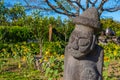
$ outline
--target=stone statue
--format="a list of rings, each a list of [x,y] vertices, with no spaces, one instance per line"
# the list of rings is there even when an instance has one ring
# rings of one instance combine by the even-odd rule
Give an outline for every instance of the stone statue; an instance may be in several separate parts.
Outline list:
[[[83,12],[80,16],[73,19],[73,21],[76,25],[75,28],[71,34],[68,44],[65,49],[65,54],[64,67],[65,65],[64,72],[64,80],[102,80],[102,75],[103,59],[103,48],[97,45],[96,42],[96,38],[95,34],[100,28],[100,24],[98,16],[98,10],[97,12],[96,8],[92,7]]]

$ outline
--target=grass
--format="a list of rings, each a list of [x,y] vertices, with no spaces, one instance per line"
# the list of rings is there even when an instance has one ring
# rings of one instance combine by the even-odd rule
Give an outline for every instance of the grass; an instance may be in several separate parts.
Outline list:
[[[29,66],[25,63],[27,62],[24,62],[18,59],[18,60],[13,59],[15,58],[0,58],[0,80],[47,80],[44,76],[44,72],[42,72],[38,70],[35,69],[34,64],[31,64],[31,67],[29,64]],[[120,78],[120,62],[117,61],[120,61],[120,59],[118,60],[112,60],[108,62],[111,62],[106,64],[108,65],[104,66],[103,72],[104,80],[119,80]],[[63,80],[61,79],[54,79],[57,80]],[[18,65],[20,64],[21,66]]]
[[[20,70],[13,71],[15,72],[11,71],[8,71],[2,72],[0,79],[3,80],[42,80],[40,76],[40,72],[36,70],[31,70],[33,69],[29,70],[24,70],[26,69],[22,70],[18,69]]]
[[[21,67],[19,67],[19,60],[14,60],[14,57],[13,59],[9,58],[7,59],[1,58],[0,61],[1,62],[0,65],[1,65],[0,72],[0,80],[44,80],[40,78],[43,78],[41,73],[40,72],[40,71],[34,69],[34,65],[32,68],[27,66],[28,65],[24,62],[21,62]]]

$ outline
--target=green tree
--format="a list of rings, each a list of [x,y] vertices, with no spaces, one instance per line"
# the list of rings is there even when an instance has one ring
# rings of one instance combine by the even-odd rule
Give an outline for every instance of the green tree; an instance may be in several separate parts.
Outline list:
[[[24,19],[26,15],[25,10],[25,8],[20,4],[15,4],[14,6],[9,9],[9,17],[12,21],[12,25],[19,25],[23,23],[24,23]]]
[[[31,22],[33,22],[33,18],[32,15],[29,15],[25,17],[24,22],[24,26],[30,26],[34,23]]]
[[[4,2],[3,0],[1,1],[0,2],[0,25],[6,25],[7,23],[8,12],[8,8],[5,7]]]

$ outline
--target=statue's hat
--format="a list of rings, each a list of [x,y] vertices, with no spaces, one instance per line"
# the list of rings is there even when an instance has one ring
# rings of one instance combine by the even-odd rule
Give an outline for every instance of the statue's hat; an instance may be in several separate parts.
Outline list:
[[[73,18],[73,23],[78,24],[78,25],[81,24],[87,26],[92,27],[96,29],[96,28],[99,29],[100,28],[100,24],[98,14],[98,12],[96,8],[92,7],[93,8],[89,8],[83,12],[80,16]]]

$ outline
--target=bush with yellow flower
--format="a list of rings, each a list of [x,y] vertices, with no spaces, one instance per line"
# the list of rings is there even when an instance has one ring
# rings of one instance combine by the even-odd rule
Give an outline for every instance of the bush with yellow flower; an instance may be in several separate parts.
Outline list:
[[[120,59],[120,45],[116,44],[111,42],[112,43],[109,43],[106,45],[99,44],[104,48],[104,65],[103,74],[103,78],[106,80],[118,80],[117,76],[116,78],[116,73],[119,73],[120,73],[120,69],[119,71],[120,68],[118,67],[114,67],[116,66],[120,66],[120,63],[118,63]],[[115,69],[119,69],[117,70]],[[116,70],[116,72],[114,71]],[[120,77],[119,75],[118,77]]]

